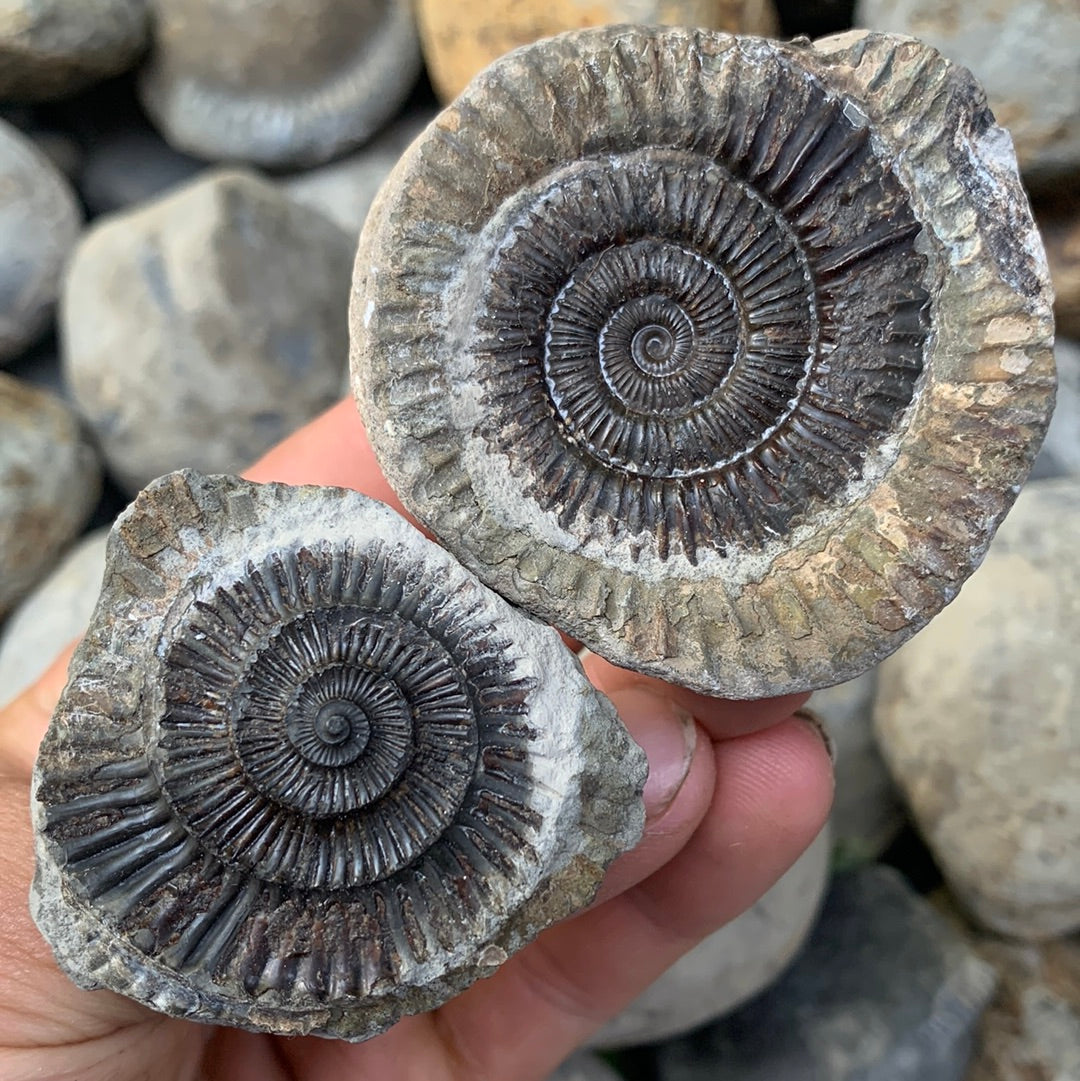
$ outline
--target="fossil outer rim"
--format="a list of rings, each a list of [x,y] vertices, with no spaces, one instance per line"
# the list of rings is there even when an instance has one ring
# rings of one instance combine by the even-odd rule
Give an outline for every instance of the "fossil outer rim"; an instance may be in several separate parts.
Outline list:
[[[83,640],[35,769],[33,803],[38,858],[31,909],[62,967],[81,987],[109,987],[169,1014],[257,1030],[366,1040],[405,1015],[433,1008],[493,969],[546,926],[589,902],[610,859],[637,841],[643,824],[644,757],[553,631],[510,609],[445,553],[384,506],[350,491],[251,484],[184,471],[156,480],[120,518],[109,541],[109,567],[97,611]],[[168,762],[185,764],[183,742],[161,752],[176,727],[197,729],[231,663],[212,643],[224,625],[211,609],[229,610],[250,627],[236,656],[261,655],[268,636],[251,617],[266,598],[317,610],[320,589],[359,589],[367,606],[383,595],[402,598],[401,618],[448,635],[474,701],[482,751],[466,800],[486,809],[474,825],[497,821],[501,793],[524,792],[511,869],[499,871],[499,852],[475,833],[486,871],[463,878],[452,921],[439,918],[438,878],[451,864],[438,839],[403,869],[383,867],[372,882],[327,881],[321,872],[295,888],[249,872],[259,846],[221,854],[227,838],[256,836],[206,789],[185,804]],[[316,979],[321,953],[290,935],[318,933],[348,906],[355,988],[341,995]],[[224,602],[220,589],[239,565],[249,582],[260,551],[299,553],[280,590],[264,574],[251,607],[235,589]],[[414,682],[436,702],[424,726],[463,724],[445,680],[429,667]],[[248,895],[274,899],[238,924],[219,920],[202,896],[229,904]],[[362,567],[349,579],[351,558],[334,560],[329,577],[316,574],[318,545],[357,553]],[[212,682],[195,695],[177,660],[183,645],[190,665]],[[329,725],[314,760],[342,746],[338,725]],[[377,897],[413,899],[386,924]],[[118,895],[108,876],[134,853],[137,858]],[[413,863],[429,876],[430,890],[410,894]],[[215,767],[209,751],[200,749],[194,783]],[[190,821],[199,810],[208,811],[210,844]],[[327,805],[328,827],[359,812]],[[399,672],[412,646],[387,644]],[[249,705],[274,681],[249,680]],[[295,969],[283,984],[274,979],[293,952]],[[455,812],[454,845],[471,820]],[[261,785],[268,775],[245,771],[243,784]],[[192,845],[196,863],[169,864]],[[377,706],[368,712],[373,742],[380,723]],[[155,809],[164,797],[171,812],[163,825]],[[143,822],[137,837],[127,835],[129,819]],[[229,980],[247,970],[252,987]],[[313,744],[301,739],[295,748],[304,756]],[[272,981],[256,987],[258,971]],[[393,568],[411,567],[401,581]],[[326,931],[327,955],[336,940]]]
[[[1054,397],[1049,278],[1008,137],[995,123],[971,74],[911,38],[856,32],[802,45],[684,30],[620,27],[571,34],[511,53],[481,74],[406,153],[372,209],[358,250],[351,315],[354,388],[379,461],[406,504],[469,566],[505,596],[575,635],[607,658],[713,694],[745,698],[808,689],[851,678],[899,646],[949,600],[978,562],[1034,459]],[[804,70],[854,124],[868,126],[872,152],[896,178],[914,210],[929,302],[923,369],[907,408],[835,498],[835,506],[797,521],[783,540],[697,559],[653,561],[618,540],[575,536],[548,515],[533,515],[512,466],[482,436],[482,398],[467,349],[440,356],[442,341],[462,344],[462,324],[480,304],[484,280],[470,276],[484,230],[520,192],[581,157],[633,151],[640,131],[664,130],[660,150],[697,145],[703,118],[717,115],[726,72],[756,66]]]

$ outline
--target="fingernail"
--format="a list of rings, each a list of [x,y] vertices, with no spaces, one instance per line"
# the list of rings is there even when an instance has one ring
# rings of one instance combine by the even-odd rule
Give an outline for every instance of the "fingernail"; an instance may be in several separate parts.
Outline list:
[[[634,739],[646,753],[649,765],[649,773],[644,792],[647,819],[654,819],[664,813],[675,799],[689,771],[696,744],[697,734],[696,725],[691,715],[662,695],[643,687],[625,688],[618,696],[619,713]]]
[[[794,712],[794,716],[803,721],[816,732],[824,745],[830,761],[835,764],[836,758],[835,744],[822,718],[814,711],[806,707],[802,707]]]

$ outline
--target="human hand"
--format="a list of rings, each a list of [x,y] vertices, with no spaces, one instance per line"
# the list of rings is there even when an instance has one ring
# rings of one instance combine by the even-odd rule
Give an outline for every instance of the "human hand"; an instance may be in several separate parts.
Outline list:
[[[696,942],[750,906],[794,861],[823,825],[833,791],[825,744],[810,724],[791,716],[807,696],[793,695],[751,703],[710,699],[616,667],[590,654],[582,659],[590,679],[611,698],[632,735],[648,753],[650,773],[645,792],[647,819],[645,839],[613,865],[592,908],[548,930],[495,973],[434,1012],[405,1019],[381,1036],[360,1045],[309,1037],[280,1038],[171,1019],[107,991],[80,991],[60,972],[29,916],[27,899],[33,866],[33,843],[28,813],[30,776],[36,751],[66,678],[69,649],[38,683],[0,713],[0,954],[5,960],[5,978],[0,983],[0,1080],[105,1081],[224,1079],[228,1081],[339,1081],[542,1081],[558,1064]],[[350,486],[404,511],[381,473],[353,405],[345,401],[277,447],[246,474],[251,480]]]

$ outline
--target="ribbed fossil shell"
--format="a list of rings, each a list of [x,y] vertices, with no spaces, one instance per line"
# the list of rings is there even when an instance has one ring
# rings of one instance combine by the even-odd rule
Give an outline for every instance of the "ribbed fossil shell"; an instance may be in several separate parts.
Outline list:
[[[430,1009],[494,968],[542,928],[590,901],[608,862],[641,834],[644,758],[554,632],[515,612],[388,508],[343,490],[259,486],[231,478],[177,472],[153,483],[121,518],[112,536],[103,595],[38,759],[34,797],[39,860],[31,906],[62,967],[82,986],[111,988],[170,1014],[274,1031],[367,1039],[407,1013]]]
[[[1047,421],[1053,390],[1049,293],[1044,261],[1010,147],[969,74],[913,40],[865,33],[791,44],[698,31],[621,27],[568,34],[510,54],[481,75],[405,155],[369,217],[357,259],[352,312],[354,381],[361,410],[385,471],[410,508],[490,585],[613,659],[712,693],[744,697],[808,688],[852,677],[903,642],[951,597],[979,558],[1027,471]]]
[[[190,153],[217,160],[242,160],[269,166],[319,164],[366,140],[397,111],[415,82],[422,65],[411,5],[394,0],[155,0],[154,54],[139,86],[144,105],[172,144]]]

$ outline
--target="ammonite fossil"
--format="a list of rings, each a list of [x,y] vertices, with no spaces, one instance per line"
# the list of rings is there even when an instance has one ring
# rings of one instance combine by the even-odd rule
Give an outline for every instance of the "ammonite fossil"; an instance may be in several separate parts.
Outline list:
[[[1028,469],[1046,425],[1054,388],[1047,270],[1007,135],[996,126],[971,75],[913,39],[859,33],[787,44],[699,31],[621,27],[567,34],[512,53],[483,72],[408,151],[376,202],[358,250],[352,308],[354,382],[361,410],[386,473],[412,511],[489,584],[612,659],[711,693],[747,697],[809,688],[852,677],[898,646],[954,595],[981,555]]]
[[[268,166],[306,166],[321,163],[366,140],[397,111],[414,84],[422,66],[411,5],[394,0],[154,0],[154,53],[139,85],[143,103],[170,143],[183,150],[209,159],[242,160]]]
[[[350,491],[266,485],[183,472],[155,481],[120,518],[111,537],[103,595],[40,753],[33,787],[39,862],[31,900],[34,916],[65,970],[82,986],[112,988],[169,1014],[257,1029],[363,1039],[383,1030],[403,1014],[430,1009],[496,967],[543,927],[590,901],[610,859],[636,842],[643,824],[644,757],[554,631],[515,611],[389,509]]]

